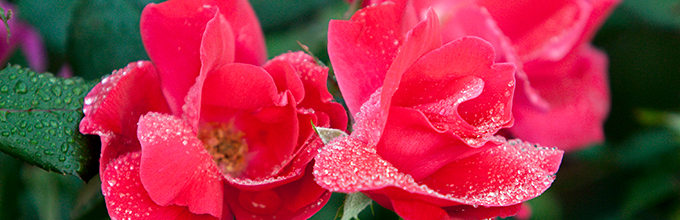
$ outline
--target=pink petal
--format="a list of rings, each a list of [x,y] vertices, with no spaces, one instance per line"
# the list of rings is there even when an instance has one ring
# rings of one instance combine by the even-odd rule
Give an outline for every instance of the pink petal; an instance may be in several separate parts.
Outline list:
[[[102,192],[105,196],[107,207],[109,213],[113,219],[213,219],[217,219],[209,215],[200,215],[192,213],[185,207],[173,205],[163,206],[156,203],[152,200],[142,184],[140,180],[139,172],[141,156],[139,151],[122,154],[117,158],[110,161],[103,170],[102,177],[106,176],[108,178],[102,178]]]
[[[293,52],[280,55],[271,60],[284,60],[290,63],[297,71],[305,89],[305,97],[297,106],[298,109],[311,109],[318,117],[329,118],[328,122],[315,124],[316,126],[338,128],[344,130],[347,124],[347,116],[343,107],[338,103],[330,102],[334,98],[328,91],[326,82],[328,75],[328,68],[317,64],[312,57],[302,52]],[[320,113],[324,113],[325,116],[321,116]]]
[[[161,75],[164,94],[174,114],[179,114],[187,92],[199,74],[201,64],[199,52],[203,34],[208,21],[215,17],[218,8],[210,7],[206,8],[191,1],[171,1],[160,4],[148,4],[142,12],[140,24],[142,39],[147,53],[158,69]]]
[[[263,68],[247,64],[233,63],[220,66],[222,68],[215,69],[206,73],[206,77],[203,83],[201,101],[203,105],[211,105],[220,106],[226,108],[248,110],[255,110],[262,107],[275,105],[280,106],[286,105],[288,101],[284,101],[284,95],[279,95],[277,91],[276,85],[271,75]]]
[[[538,148],[526,143],[513,141],[499,145],[469,157],[452,162],[421,181],[416,181],[413,177],[402,172],[376,154],[374,147],[366,144],[353,134],[352,136],[336,139],[320,151],[315,160],[314,174],[319,185],[334,192],[353,192],[362,191],[374,194],[383,194],[393,198],[420,200],[441,206],[470,205],[495,206],[506,206],[520,203],[539,195],[549,187],[553,180],[562,158],[562,151],[544,148]],[[487,145],[496,145],[490,141]]]
[[[140,141],[142,155],[140,169],[141,180],[153,201],[161,205],[172,205],[187,206],[192,213],[207,214],[217,217],[222,216],[222,199],[223,191],[222,176],[211,156],[205,150],[202,142],[196,137],[188,123],[170,115],[154,113],[150,113],[140,118],[138,126],[138,137]]]
[[[488,207],[480,206],[476,207],[472,206],[463,206],[445,207],[445,209],[450,217],[454,219],[470,219],[470,220],[495,218],[497,217],[504,218],[508,217],[513,216],[519,211],[522,204],[516,204],[516,205],[496,207]]]
[[[228,187],[226,198],[237,219],[307,219],[320,210],[330,198],[331,193],[317,185],[314,181],[314,177],[311,173],[312,167],[310,163],[303,177],[295,181],[274,188],[262,189],[254,191],[244,190],[240,190]]]
[[[461,37],[468,36],[477,36],[487,41],[492,44],[496,52],[495,63],[506,62],[513,63],[516,67],[516,75],[519,91],[525,93],[532,103],[538,107],[548,109],[548,103],[540,97],[533,87],[532,88],[523,69],[523,64],[518,55],[509,38],[502,33],[502,32],[486,9],[475,5],[466,5],[468,6],[448,7],[435,7],[440,17],[444,17],[442,28],[442,33],[444,42],[449,42]]]
[[[540,143],[546,146],[556,146],[561,149],[568,150],[573,150],[597,143],[602,142],[604,138],[603,125],[609,110],[609,90],[607,81],[607,60],[606,55],[590,46],[586,46],[581,50],[569,55],[563,60],[556,62],[551,61],[528,63],[526,67],[527,73],[538,73],[530,76],[534,86],[552,106],[548,111],[538,109],[528,104],[525,98],[519,97],[516,102],[514,113],[516,120],[515,126],[509,129],[513,135],[524,140]],[[555,73],[551,76],[540,74],[545,71]]]
[[[399,107],[393,107],[390,113],[393,117],[389,119],[382,136],[376,148],[378,155],[385,160],[388,161],[401,172],[412,176],[417,181],[432,174],[444,166],[452,162],[479,152],[487,148],[473,148],[469,146],[457,136],[450,131],[436,132],[423,113],[414,109]]]
[[[517,49],[522,60],[527,61],[539,58],[554,60],[559,60],[569,52],[579,40],[588,20],[592,7],[586,0],[535,1],[529,2],[512,2],[493,0],[483,0],[478,3],[487,8],[505,34],[510,38]]]
[[[405,220],[445,220],[450,218],[447,214],[441,207],[417,200],[392,200],[391,203],[394,208],[394,210],[399,216]]]
[[[383,85],[383,89],[380,103],[382,112],[389,112],[389,108],[391,105],[392,97],[399,87],[402,79],[402,75],[419,59],[425,54],[438,48],[442,45],[441,35],[439,27],[439,21],[437,16],[433,10],[428,11],[427,19],[419,23],[411,30],[407,34],[403,44],[399,49],[394,60],[387,71]]]
[[[551,184],[554,180],[562,158],[563,152],[559,150],[545,148],[524,142],[512,140],[508,142],[501,140],[498,145],[480,153],[454,162],[447,165],[425,179],[421,183],[428,186],[440,193],[464,200],[468,204],[487,206],[506,206],[521,203],[542,194]]]
[[[512,100],[514,89],[514,66],[507,64],[493,64],[494,52],[493,48],[488,42],[476,37],[464,37],[449,43],[423,56],[404,73],[400,87],[393,97],[394,105],[399,106],[411,107],[421,110],[436,127],[443,130],[452,130],[467,141],[471,146],[482,146],[485,141],[480,137],[487,137],[492,135],[500,129],[512,125]]]
[[[169,113],[170,111],[161,91],[160,84],[156,69],[149,61],[139,61],[128,64],[125,68],[115,71],[109,76],[105,78],[91,90],[85,98],[83,110],[85,116],[80,123],[80,131],[85,134],[95,134],[101,137],[102,145],[100,163],[100,173],[111,159],[125,153],[140,150],[137,138],[137,123],[140,117],[150,111]],[[144,85],[143,88],[137,85]]]
[[[290,91],[294,98],[294,102],[297,104],[303,100],[305,96],[305,92],[303,84],[298,74],[296,69],[288,62],[283,60],[271,60],[266,63],[263,67],[270,75],[274,81],[277,89],[278,93],[282,93],[286,91]]]
[[[377,88],[381,87],[386,73],[392,62],[403,39],[401,24],[402,12],[398,6],[389,2],[379,5],[369,6],[360,10],[348,21],[332,20],[329,25],[328,38],[328,52],[341,90],[351,114],[356,114],[361,106]]]
[[[234,34],[228,21],[219,13],[215,13],[214,17],[206,24],[205,30],[202,36],[200,47],[201,72],[209,71],[217,68],[221,65],[233,63],[235,54],[234,47]]]

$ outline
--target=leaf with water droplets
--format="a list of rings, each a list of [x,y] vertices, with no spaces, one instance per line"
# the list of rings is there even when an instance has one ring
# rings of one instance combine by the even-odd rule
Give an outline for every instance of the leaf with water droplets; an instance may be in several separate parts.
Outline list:
[[[84,180],[88,180],[97,173],[97,161],[99,152],[98,141],[96,137],[82,135],[78,130],[79,123],[83,116],[82,109],[84,96],[94,86],[96,82],[88,82],[78,78],[65,79],[56,77],[49,73],[40,74],[18,66],[10,66],[0,71],[0,151],[46,170],[66,174],[76,175]]]

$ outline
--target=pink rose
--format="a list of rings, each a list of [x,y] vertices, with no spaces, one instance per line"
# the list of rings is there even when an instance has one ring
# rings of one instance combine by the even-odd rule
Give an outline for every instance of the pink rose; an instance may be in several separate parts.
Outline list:
[[[82,133],[100,135],[102,145],[100,163],[100,178],[109,213],[113,219],[141,218],[154,219],[304,219],[314,214],[328,201],[331,193],[315,184],[312,174],[312,160],[323,143],[314,132],[311,122],[320,127],[344,129],[348,120],[341,105],[330,102],[332,98],[326,87],[327,68],[317,65],[313,58],[301,52],[283,54],[265,63],[266,55],[263,37],[254,13],[246,0],[204,2],[175,0],[159,4],[150,4],[143,11],[141,20],[142,38],[152,62],[142,61],[135,62],[103,79],[85,98],[84,117],[79,127]]]
[[[442,23],[442,31],[444,43],[465,36],[478,36],[492,43],[497,52],[495,62],[511,62],[517,66],[518,92],[514,103],[515,125],[508,129],[512,136],[549,146],[555,146],[565,150],[574,150],[604,141],[603,124],[609,111],[609,93],[607,75],[607,59],[605,55],[587,44],[606,16],[619,1],[615,0],[581,0],[512,2],[495,0],[445,0],[397,1],[399,5],[414,12],[416,18],[423,19],[430,6],[437,12]],[[384,1],[369,1],[375,3]]]
[[[314,167],[314,174],[318,183],[329,190],[349,193],[361,191],[383,206],[393,210],[405,219],[448,219],[452,218],[475,219],[514,215],[519,210],[521,203],[539,195],[549,187],[560,164],[563,151],[545,148],[515,140],[508,141],[495,135],[500,129],[509,127],[513,124],[512,111],[513,95],[515,87],[515,66],[510,63],[495,63],[494,45],[478,37],[464,37],[448,42],[443,41],[439,18],[432,9],[420,23],[412,8],[390,2],[369,6],[357,12],[350,21],[331,21],[329,28],[329,53],[341,90],[356,121],[353,133],[347,137],[336,138],[320,151]]]

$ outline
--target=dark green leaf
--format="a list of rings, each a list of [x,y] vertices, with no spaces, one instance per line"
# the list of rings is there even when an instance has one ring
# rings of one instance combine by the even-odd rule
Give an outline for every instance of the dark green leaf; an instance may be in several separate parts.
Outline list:
[[[664,201],[664,200],[677,194],[678,190],[677,178],[671,173],[658,172],[645,176],[642,178],[633,179],[631,188],[628,190],[621,214],[622,214],[624,218],[631,218],[640,212],[659,203]]]
[[[40,74],[15,66],[9,66],[0,72],[0,151],[47,170],[65,174],[75,175],[84,180],[88,180],[97,173],[98,147],[89,147],[97,145],[98,139],[90,136],[85,136],[79,133],[78,125],[83,116],[82,109],[84,96],[94,86],[95,82],[86,82],[79,78],[66,79],[55,77],[50,74]]]
[[[60,67],[65,53],[66,35],[68,26],[72,16],[73,7],[79,2],[76,0],[17,0],[16,2],[19,17],[24,20],[29,22],[33,26],[38,29],[50,53],[54,53],[55,56],[51,56],[50,62],[54,59],[61,59],[59,63],[55,63],[57,69]]]
[[[141,38],[139,27],[140,16],[142,10],[140,2],[136,1],[106,0],[84,0],[75,9],[69,31],[67,53],[68,59],[73,68],[74,75],[89,79],[97,79],[104,75],[109,74],[114,70],[123,67],[130,62],[148,59]]]

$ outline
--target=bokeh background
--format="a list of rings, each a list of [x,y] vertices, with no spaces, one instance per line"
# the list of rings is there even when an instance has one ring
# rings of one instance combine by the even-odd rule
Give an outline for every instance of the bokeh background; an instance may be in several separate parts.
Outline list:
[[[554,185],[541,196],[529,202],[532,212],[532,219],[680,219],[680,0],[624,0],[600,30],[593,42],[597,47],[606,51],[610,59],[611,113],[605,125],[606,143],[566,154]],[[48,71],[58,73],[70,69],[71,74],[91,80],[97,80],[130,62],[147,58],[139,36],[139,16],[145,4],[160,1],[144,0],[6,0],[16,6],[12,19],[21,19],[35,27],[41,35],[47,50]],[[109,219],[97,176],[87,183],[76,177],[50,173],[0,153],[0,219]],[[329,66],[326,48],[326,32],[329,20],[346,18],[349,4],[341,0],[251,0],[265,31],[269,57],[293,50],[301,50],[298,40]],[[344,198],[344,194],[334,194],[328,204],[312,219],[333,219]],[[360,214],[360,219],[399,219],[396,215],[374,203]],[[27,66],[27,58],[17,49],[9,59],[9,63]],[[331,78],[329,85],[341,102]]]

